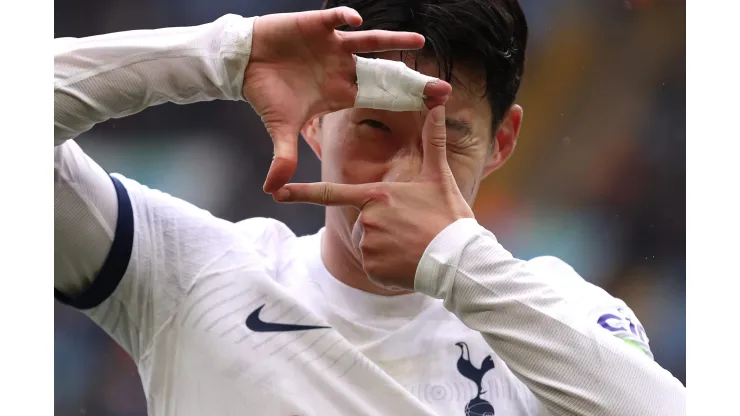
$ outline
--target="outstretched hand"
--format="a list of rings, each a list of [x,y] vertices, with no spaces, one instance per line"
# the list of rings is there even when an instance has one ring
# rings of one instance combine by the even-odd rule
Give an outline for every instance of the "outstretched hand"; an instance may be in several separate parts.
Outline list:
[[[289,181],[297,166],[297,143],[300,130],[310,118],[353,106],[357,95],[356,53],[420,49],[424,44],[424,37],[416,33],[375,30],[348,32],[337,31],[336,27],[346,25],[357,27],[363,22],[361,16],[352,8],[340,7],[318,11],[267,15],[256,19],[254,24],[251,55],[245,74],[243,94],[262,119],[274,143],[274,158],[264,185],[264,191],[272,193]],[[424,101],[428,108],[444,103],[452,87],[445,81],[429,82],[424,89]]]
[[[362,184],[309,183],[303,184],[288,184],[273,195],[277,202],[300,202],[331,206],[339,205],[356,207],[361,213],[354,227],[353,234],[361,234],[360,247],[363,258],[363,266],[371,281],[386,288],[413,289],[417,266],[427,246],[446,227],[461,218],[473,218],[473,212],[458,188],[447,161],[446,146],[445,109],[442,105],[429,111],[422,131],[423,149],[423,162],[420,175],[410,182],[389,182]]]

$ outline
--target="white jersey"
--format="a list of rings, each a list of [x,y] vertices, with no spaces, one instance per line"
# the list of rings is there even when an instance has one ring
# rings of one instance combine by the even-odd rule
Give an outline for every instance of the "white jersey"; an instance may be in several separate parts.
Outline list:
[[[297,238],[283,223],[258,217],[233,224],[179,200],[118,175],[109,176],[70,139],[110,117],[121,117],[167,101],[182,103],[211,99],[241,100],[241,82],[249,57],[253,19],[226,16],[211,24],[197,27],[128,32],[81,39],[55,39],[55,297],[84,311],[130,353],[139,368],[151,415],[548,415],[675,415],[685,413],[684,386],[653,361],[646,334],[626,304],[584,281],[572,268],[554,258],[518,261],[499,245],[494,236],[471,219],[457,221],[439,234],[426,250],[417,270],[414,294],[389,297],[375,295],[345,286],[328,273],[319,256],[321,234]]]

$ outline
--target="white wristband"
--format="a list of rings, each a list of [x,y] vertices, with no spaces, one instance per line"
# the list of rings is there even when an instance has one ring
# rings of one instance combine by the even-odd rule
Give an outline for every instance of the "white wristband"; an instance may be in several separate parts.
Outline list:
[[[427,83],[438,79],[420,73],[410,68],[404,62],[379,59],[374,59],[355,56],[358,89],[354,107],[359,108],[368,108],[395,111],[415,111],[425,109],[423,91]]]

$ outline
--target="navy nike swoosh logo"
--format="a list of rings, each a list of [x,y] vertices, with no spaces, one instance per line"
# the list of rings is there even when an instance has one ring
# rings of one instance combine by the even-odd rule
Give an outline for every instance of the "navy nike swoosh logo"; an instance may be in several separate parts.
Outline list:
[[[266,305],[262,305],[249,315],[246,320],[246,327],[255,332],[279,332],[298,331],[318,329],[326,329],[331,328],[326,326],[315,326],[291,324],[271,323],[263,321],[259,316],[260,312],[264,307]]]

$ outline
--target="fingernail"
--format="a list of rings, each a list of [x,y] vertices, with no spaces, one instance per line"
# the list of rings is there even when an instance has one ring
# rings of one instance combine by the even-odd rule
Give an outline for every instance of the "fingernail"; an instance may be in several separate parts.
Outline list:
[[[275,199],[279,201],[283,201],[288,199],[290,195],[290,192],[286,189],[281,189],[277,191],[277,192],[273,194],[274,198]]]
[[[431,110],[433,123],[438,126],[442,126],[445,125],[445,108],[443,105],[439,105]]]

